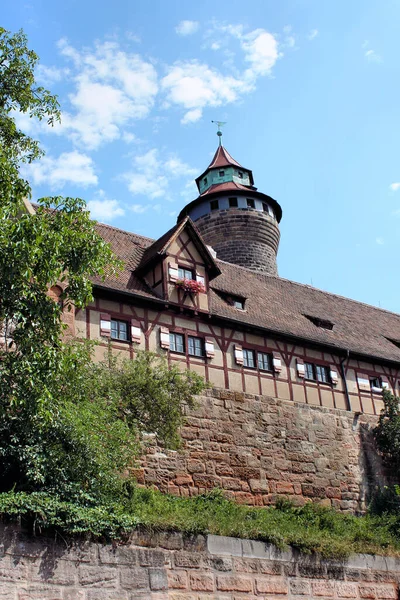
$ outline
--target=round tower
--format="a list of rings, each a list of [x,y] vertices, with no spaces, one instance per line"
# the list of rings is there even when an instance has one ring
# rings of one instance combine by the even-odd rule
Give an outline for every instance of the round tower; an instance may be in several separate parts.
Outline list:
[[[258,191],[254,184],[252,171],[243,167],[233,159],[224,147],[220,144],[209,166],[196,180],[199,196],[185,207],[178,216],[178,222],[188,215],[194,222],[205,242],[212,247],[220,259],[257,271],[277,276],[277,254],[280,236],[279,225],[282,215],[282,210],[278,202],[269,196]]]

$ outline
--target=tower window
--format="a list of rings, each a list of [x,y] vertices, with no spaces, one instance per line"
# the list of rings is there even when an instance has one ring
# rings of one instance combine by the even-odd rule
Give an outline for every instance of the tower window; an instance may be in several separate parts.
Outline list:
[[[203,180],[203,184],[206,185],[207,185],[208,179],[207,181],[207,177],[206,176]]]
[[[269,208],[268,204],[264,203],[263,204],[263,211],[269,214]]]
[[[247,207],[249,208],[253,208],[254,210],[255,206],[255,202],[254,199],[247,199]]]
[[[224,170],[220,170],[219,173],[219,177],[224,177],[225,173],[225,172]]]
[[[218,200],[214,200],[210,202],[210,207],[211,211],[214,211],[219,209],[219,202]]]
[[[238,202],[237,198],[233,197],[229,198],[229,205],[231,208],[238,207]]]
[[[243,179],[243,173],[242,172],[238,172],[238,177],[241,179]]]

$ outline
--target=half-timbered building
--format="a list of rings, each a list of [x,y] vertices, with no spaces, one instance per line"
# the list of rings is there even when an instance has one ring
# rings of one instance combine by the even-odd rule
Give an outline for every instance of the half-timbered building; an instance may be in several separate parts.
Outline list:
[[[132,359],[139,348],[165,354],[169,362],[197,371],[216,388],[263,395],[293,402],[377,415],[382,407],[382,390],[389,388],[398,394],[400,378],[400,315],[278,277],[276,264],[282,211],[278,202],[255,188],[252,171],[243,167],[220,144],[208,168],[196,180],[200,195],[182,210],[175,225],[157,241],[100,223],[97,230],[124,262],[123,272],[117,277],[94,281],[94,301],[85,309],[75,313],[75,335],[99,341],[96,354],[100,359],[110,340],[115,351]]]

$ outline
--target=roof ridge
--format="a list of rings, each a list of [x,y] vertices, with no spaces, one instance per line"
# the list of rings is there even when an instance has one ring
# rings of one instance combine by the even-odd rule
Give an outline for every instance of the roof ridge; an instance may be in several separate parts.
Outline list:
[[[294,281],[277,275],[255,271],[246,267],[225,261],[217,257],[217,261],[222,263],[227,264],[236,268],[245,270],[247,272],[252,273],[258,276],[266,277],[275,279],[278,281],[282,281],[287,282],[293,285],[299,286],[313,290],[326,295],[333,296],[337,298],[368,307],[378,311],[390,314],[400,318],[400,313],[399,313],[361,301],[350,298],[346,296],[325,290],[306,284],[299,282]]]

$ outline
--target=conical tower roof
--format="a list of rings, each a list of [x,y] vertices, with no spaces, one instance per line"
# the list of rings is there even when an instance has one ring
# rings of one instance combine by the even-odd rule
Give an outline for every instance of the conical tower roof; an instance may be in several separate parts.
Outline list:
[[[218,169],[230,167],[234,167],[236,169],[247,173],[249,177],[249,182],[252,187],[254,183],[252,172],[250,169],[246,169],[231,156],[224,146],[220,145],[217,149],[212,160],[204,172],[200,176],[196,178],[196,183],[199,190],[201,189],[199,183],[212,169]]]

